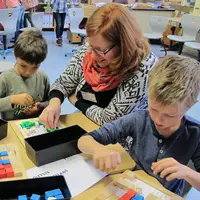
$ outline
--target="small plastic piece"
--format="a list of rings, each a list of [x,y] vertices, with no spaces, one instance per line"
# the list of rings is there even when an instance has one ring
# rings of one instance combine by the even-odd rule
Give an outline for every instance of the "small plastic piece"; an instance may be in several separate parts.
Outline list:
[[[54,195],[52,191],[46,191],[45,194],[45,198],[48,199],[50,197],[54,197]]]
[[[10,160],[6,159],[7,160],[2,160],[2,164],[5,165],[10,164]]]
[[[56,195],[55,198],[58,199],[64,199],[64,197],[61,193],[60,195]]]
[[[20,195],[19,197],[18,195],[18,200],[27,200],[27,196],[25,195]]]
[[[54,189],[56,190],[52,190],[54,196],[58,195],[62,195],[62,193],[60,189]]]
[[[130,189],[126,192],[128,193],[125,193],[121,198],[120,196],[119,200],[129,200],[136,196],[137,193],[135,193],[137,192],[131,189]]]
[[[142,195],[138,194],[137,194],[132,198],[130,199],[133,200],[144,200],[144,197]]]
[[[1,151],[0,154],[0,156],[8,156],[8,152],[6,151]]]
[[[32,197],[31,195],[30,200],[40,200],[40,195],[36,194],[32,194]]]

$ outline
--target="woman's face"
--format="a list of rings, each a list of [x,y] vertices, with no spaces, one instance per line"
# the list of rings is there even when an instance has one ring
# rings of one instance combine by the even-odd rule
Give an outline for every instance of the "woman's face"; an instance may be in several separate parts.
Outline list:
[[[98,66],[102,68],[109,66],[113,59],[116,58],[117,54],[117,48],[116,44],[114,44],[110,42],[103,38],[101,34],[99,33],[94,36],[92,36],[88,37],[89,47],[89,48],[92,53],[92,55],[93,59],[97,62]]]

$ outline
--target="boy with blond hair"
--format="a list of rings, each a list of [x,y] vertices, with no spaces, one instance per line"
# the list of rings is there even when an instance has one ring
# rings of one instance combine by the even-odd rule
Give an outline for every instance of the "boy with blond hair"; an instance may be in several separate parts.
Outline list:
[[[43,62],[47,55],[47,44],[45,39],[40,31],[30,30],[31,31],[26,31],[21,34],[20,35],[15,43],[14,52],[16,63],[14,67],[8,71],[1,74],[0,77],[0,107],[1,117],[6,120],[21,119],[35,117],[39,116],[40,112],[48,105],[48,95],[50,87],[50,83],[47,74],[39,70],[40,64]]]
[[[164,187],[179,195],[183,192],[184,180],[200,191],[200,125],[192,119],[184,115],[197,101],[197,98],[200,91],[200,64],[193,59],[180,56],[167,56],[158,62],[149,75],[148,92],[149,111],[145,110],[137,111],[123,117],[118,120],[106,124],[98,130],[89,133],[85,136],[81,137],[78,142],[78,146],[81,151],[85,153],[92,154],[95,167],[107,172],[111,169],[115,168],[121,161],[121,157],[119,153],[111,150],[103,145],[113,144],[120,142],[128,136],[133,138],[132,144],[129,153],[136,162],[136,170],[142,169],[150,175],[155,177]],[[193,161],[196,171],[193,170],[186,166],[191,159]]]

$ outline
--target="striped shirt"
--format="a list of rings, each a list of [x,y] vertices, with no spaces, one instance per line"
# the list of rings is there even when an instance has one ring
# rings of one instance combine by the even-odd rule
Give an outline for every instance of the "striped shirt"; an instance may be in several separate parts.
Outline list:
[[[57,13],[66,13],[67,11],[67,0],[51,0],[51,4],[52,12]]]
[[[3,4],[4,3],[7,8],[14,8],[20,5],[21,5],[19,0],[2,0]]]

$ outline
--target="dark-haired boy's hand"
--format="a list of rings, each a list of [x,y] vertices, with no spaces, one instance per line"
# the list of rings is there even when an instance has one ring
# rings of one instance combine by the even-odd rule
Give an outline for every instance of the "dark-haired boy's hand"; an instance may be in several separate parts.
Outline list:
[[[33,103],[33,99],[29,94],[25,93],[21,93],[23,94],[11,95],[10,98],[10,103],[16,105],[28,106],[33,104],[34,102]]]
[[[166,158],[161,160],[160,160],[157,162],[152,163],[152,165],[151,169],[152,169],[154,174],[156,175],[160,173],[160,177],[162,178],[166,178],[167,181],[170,181],[174,179],[185,179],[186,172],[187,168],[188,167],[180,163],[173,158]]]
[[[117,152],[113,151],[106,147],[101,147],[96,149],[93,154],[93,159],[95,167],[107,173],[111,172],[109,171],[116,168],[119,163],[120,165],[121,161],[121,157],[119,152]]]
[[[24,109],[24,113],[27,115],[34,115],[38,114],[41,109],[40,103],[41,104],[42,103],[38,102],[34,104],[36,105],[32,108],[28,108]]]

